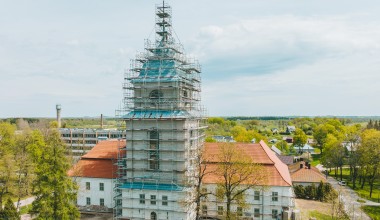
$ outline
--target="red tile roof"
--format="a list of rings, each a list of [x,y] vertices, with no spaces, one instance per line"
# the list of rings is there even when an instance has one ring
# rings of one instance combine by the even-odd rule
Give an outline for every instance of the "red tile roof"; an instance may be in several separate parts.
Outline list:
[[[97,144],[86,154],[81,157],[81,159],[117,159],[118,150],[120,147],[124,147],[126,146],[126,142],[125,140],[109,139],[111,140],[107,140],[101,141]]]
[[[266,185],[273,186],[291,186],[292,184],[291,178],[289,173],[288,168],[262,140],[260,143],[252,144],[240,143],[236,143],[237,147],[243,150],[247,154],[252,157],[254,162],[262,165],[268,176],[268,180]],[[211,170],[216,169],[217,163],[220,162],[217,155],[220,154],[219,143],[205,143],[205,157],[209,159],[210,164],[207,165],[207,169]],[[209,174],[205,176],[204,181],[206,183],[216,183],[221,181],[221,177],[216,176],[216,174]]]
[[[316,168],[311,166],[311,167],[309,170],[307,166],[305,166],[305,162],[301,162],[296,164],[292,167],[298,166],[298,168],[293,170],[291,174],[292,181],[295,182],[313,183],[326,182],[326,179],[324,175]],[[300,164],[303,164],[303,168],[300,168]]]
[[[87,154],[83,155],[77,164],[73,168],[69,170],[68,175],[74,177],[74,176],[79,177],[102,178],[116,178],[117,165],[115,165],[117,158],[118,152],[120,147],[125,147],[127,141],[123,140],[115,140],[111,139],[100,142],[91,149]]]

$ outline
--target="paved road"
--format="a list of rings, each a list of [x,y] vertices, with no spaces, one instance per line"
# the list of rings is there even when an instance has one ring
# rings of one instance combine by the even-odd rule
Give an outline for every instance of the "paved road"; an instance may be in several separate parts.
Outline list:
[[[330,183],[339,194],[339,198],[342,203],[344,204],[344,208],[346,213],[349,217],[352,220],[370,220],[370,218],[362,211],[360,207],[363,205],[373,205],[371,201],[369,201],[365,203],[361,203],[357,202],[358,199],[362,199],[357,195],[357,193],[350,188],[346,186],[339,186],[338,181],[331,177],[328,177],[327,181]]]
[[[32,204],[32,203],[35,199],[35,197],[30,197],[22,200],[20,200],[19,207],[27,206],[28,205]],[[15,207],[17,207],[17,202],[14,203]]]
[[[362,211],[360,207],[363,205],[378,206],[380,206],[380,203],[378,203],[368,200],[362,198],[358,196],[358,194],[353,190],[347,186],[339,186],[338,181],[331,177],[328,177],[327,180],[334,188],[338,193],[339,193],[340,197],[339,199],[343,202],[345,210],[345,211],[350,218],[350,219],[355,220],[370,220],[370,219],[367,214],[366,214]],[[321,171],[324,171],[323,165],[318,164],[316,167]],[[358,199],[366,201],[364,202],[366,203],[361,203],[357,202]]]

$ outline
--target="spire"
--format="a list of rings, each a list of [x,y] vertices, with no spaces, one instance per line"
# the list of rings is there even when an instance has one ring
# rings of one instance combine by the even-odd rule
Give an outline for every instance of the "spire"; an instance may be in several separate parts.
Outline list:
[[[162,5],[157,5],[156,8],[156,42],[164,44],[169,43],[169,44],[173,42],[172,33],[171,12],[171,8],[167,3],[166,5],[164,0],[163,0]]]

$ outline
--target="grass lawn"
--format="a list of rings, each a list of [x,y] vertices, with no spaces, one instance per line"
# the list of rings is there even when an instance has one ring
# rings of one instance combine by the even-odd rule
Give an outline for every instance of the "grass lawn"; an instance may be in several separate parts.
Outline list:
[[[359,184],[358,179],[357,179],[355,192],[356,191],[360,197],[376,202],[380,202],[380,181],[378,180],[376,180],[373,187],[372,198],[369,198],[369,188],[370,188],[367,182],[366,182],[364,187],[365,188],[361,189]],[[352,188],[352,183],[349,178],[349,169],[343,169],[342,176],[343,176],[343,180],[346,181],[348,187]],[[333,169],[331,173],[330,171],[330,176],[335,177],[334,171]],[[340,173],[338,170],[337,175],[337,180],[340,180]]]
[[[32,207],[31,203],[30,205],[24,206],[20,208],[20,215],[29,213],[29,212]]]
[[[371,219],[376,220],[380,220],[380,207],[376,206],[363,206],[361,207],[362,209]]]
[[[310,217],[314,217],[319,220],[332,220],[333,218],[332,219],[331,215],[324,214],[320,212],[316,211],[310,211],[309,214]]]
[[[314,166],[318,165],[319,163],[320,165],[320,161],[321,155],[319,154],[312,154],[312,157],[313,161],[311,161],[311,165]]]

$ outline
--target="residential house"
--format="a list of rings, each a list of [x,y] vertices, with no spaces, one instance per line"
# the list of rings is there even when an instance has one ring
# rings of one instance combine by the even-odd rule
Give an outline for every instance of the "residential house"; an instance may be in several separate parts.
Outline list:
[[[296,128],[295,126],[287,126],[286,129],[286,133],[290,134],[294,132],[295,132]]]
[[[289,166],[290,174],[291,172],[291,178],[294,186],[295,185],[300,185],[307,186],[313,184],[318,185],[322,180],[322,182],[326,182],[326,177],[315,167],[311,166],[311,164],[307,162],[302,161],[300,162]]]

